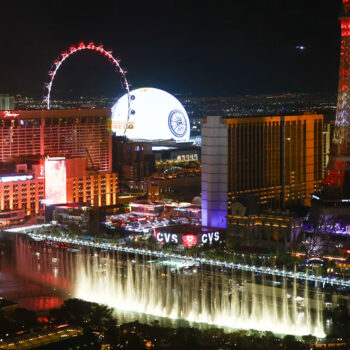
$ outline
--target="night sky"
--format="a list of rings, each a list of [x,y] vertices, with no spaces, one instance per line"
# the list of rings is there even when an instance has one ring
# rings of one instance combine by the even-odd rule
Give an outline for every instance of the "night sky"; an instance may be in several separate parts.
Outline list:
[[[157,87],[173,93],[191,93],[195,96],[207,96],[294,92],[336,92],[339,54],[339,16],[341,0],[227,0],[208,1],[204,0],[121,1],[98,0],[89,1],[32,0],[34,1],[1,1],[0,40],[0,93],[21,94],[40,98],[44,93],[44,82],[48,80],[47,72],[55,58],[68,47],[81,41],[101,43],[121,60],[121,64],[128,72],[128,79],[134,88],[145,86]],[[53,89],[52,98],[84,95],[95,96],[103,95],[114,97],[122,93],[120,77],[106,60],[95,53],[88,52],[74,55],[62,66]],[[304,51],[296,49],[301,45],[307,47]]]

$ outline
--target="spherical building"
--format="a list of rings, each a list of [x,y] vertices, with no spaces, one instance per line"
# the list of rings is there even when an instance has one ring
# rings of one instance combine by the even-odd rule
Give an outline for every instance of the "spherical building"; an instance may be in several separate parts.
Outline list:
[[[121,97],[112,108],[112,130],[116,135],[121,136],[125,135],[132,140],[173,140],[182,142],[189,141],[190,135],[190,125],[188,116],[182,104],[172,95],[162,90],[154,88],[140,88],[130,92],[130,111],[129,122],[127,126],[128,104],[128,95],[126,94]]]

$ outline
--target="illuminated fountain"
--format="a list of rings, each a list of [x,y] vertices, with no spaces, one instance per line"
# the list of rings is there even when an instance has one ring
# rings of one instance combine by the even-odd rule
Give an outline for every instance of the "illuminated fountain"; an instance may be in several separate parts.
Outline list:
[[[254,329],[262,331],[271,331],[278,334],[288,334],[301,335],[312,334],[319,337],[325,337],[322,314],[322,297],[318,291],[310,292],[307,283],[303,286],[298,286],[295,279],[288,287],[286,280],[282,280],[280,288],[276,286],[277,280],[267,281],[262,277],[261,283],[256,283],[254,274],[240,275],[235,272],[223,273],[214,268],[207,270],[203,268],[183,270],[169,267],[157,262],[152,262],[145,256],[127,256],[122,253],[101,252],[90,249],[79,253],[73,253],[67,250],[52,248],[40,248],[41,243],[36,243],[28,250],[27,244],[19,243],[17,249],[19,254],[17,267],[24,273],[38,279],[43,278],[43,282],[70,292],[72,296],[90,301],[106,304],[120,311],[133,312],[178,320],[185,320],[191,323],[203,323],[238,329]]]
[[[136,261],[122,259],[117,255],[97,255],[93,256],[81,254],[78,258],[76,287],[73,293],[76,297],[91,301],[108,304],[118,310],[131,311],[176,319],[182,319],[192,322],[213,324],[225,327],[269,331],[280,334],[293,334],[298,335],[313,334],[319,337],[324,337],[321,296],[317,295],[315,299],[310,300],[307,282],[304,289],[303,298],[297,295],[297,284],[294,279],[291,296],[287,294],[287,283],[284,279],[282,288],[270,287],[265,284],[257,284],[254,280],[254,275],[250,276],[250,283],[246,282],[240,283],[241,277],[236,277],[234,273],[228,276],[215,270],[209,271],[199,269],[195,272],[185,273],[180,270],[171,271],[170,267],[165,269],[158,264],[150,263],[143,259],[139,261],[136,255]]]

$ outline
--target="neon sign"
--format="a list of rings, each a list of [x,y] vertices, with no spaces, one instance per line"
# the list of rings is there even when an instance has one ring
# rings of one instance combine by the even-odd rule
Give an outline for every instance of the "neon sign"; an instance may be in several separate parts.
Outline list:
[[[220,240],[220,236],[218,231],[215,232],[205,233],[202,234],[201,238],[201,242],[204,243],[208,243],[208,241],[211,245],[215,240],[216,242]]]
[[[178,243],[178,239],[177,234],[165,233],[159,232],[158,234],[157,232],[156,238],[158,242],[173,243],[177,244]]]
[[[15,117],[19,116],[19,113],[14,113],[10,111],[3,111],[3,117]]]
[[[155,238],[157,242],[164,243],[170,243],[175,244],[182,243],[186,247],[192,247],[198,244],[212,244],[216,242],[220,242],[220,231],[209,232],[201,233],[197,235],[191,234],[184,234],[180,233],[180,234],[165,232],[155,232]]]
[[[192,234],[187,234],[189,235],[185,235],[182,237],[183,241],[183,245],[187,247],[191,247],[197,244],[197,238],[196,236]]]
[[[112,129],[113,131],[117,130],[134,129],[135,127],[135,122],[116,121],[112,121]]]
[[[46,157],[46,160],[53,161],[64,160],[67,158],[63,157],[48,157],[50,156]]]

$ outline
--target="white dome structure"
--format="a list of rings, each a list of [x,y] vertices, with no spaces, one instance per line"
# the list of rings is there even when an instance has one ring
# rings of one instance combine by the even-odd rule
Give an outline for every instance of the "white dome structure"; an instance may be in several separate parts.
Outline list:
[[[112,131],[118,136],[126,136],[132,140],[174,140],[180,142],[185,142],[189,141],[190,135],[190,125],[188,116],[186,111],[180,102],[172,95],[162,90],[154,88],[141,88],[130,91],[130,113],[128,126],[125,132],[127,122],[128,108],[128,95],[126,94],[119,99],[112,108]]]

